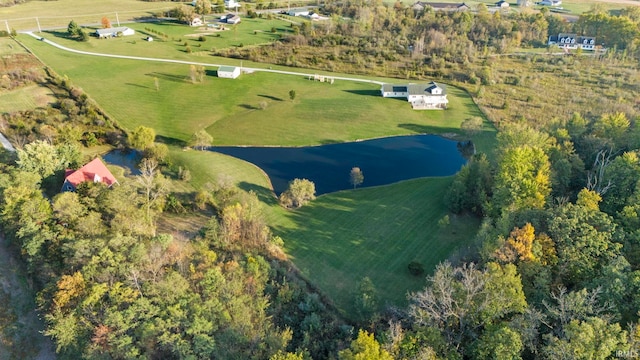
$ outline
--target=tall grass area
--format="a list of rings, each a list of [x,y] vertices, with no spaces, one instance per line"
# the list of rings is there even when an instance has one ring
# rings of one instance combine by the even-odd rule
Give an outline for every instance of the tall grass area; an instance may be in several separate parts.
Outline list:
[[[207,75],[202,83],[191,84],[188,65],[159,63],[107,58],[69,53],[27,36],[19,36],[21,40],[58,73],[69,77],[74,84],[81,87],[125,128],[130,130],[139,125],[149,126],[169,142],[184,144],[198,130],[207,129],[217,145],[266,145],[295,146],[347,141],[385,136],[421,133],[459,133],[460,123],[469,117],[483,116],[466,92],[452,86],[448,88],[450,107],[447,111],[414,111],[404,99],[382,99],[377,85],[338,80],[333,84],[310,81],[301,76],[261,73],[245,74],[236,80],[216,78],[214,68],[207,68]],[[478,137],[480,145],[490,149],[494,133],[493,127],[486,122],[483,134]],[[289,90],[297,92],[294,101],[289,98]],[[155,78],[160,86],[155,88]]]

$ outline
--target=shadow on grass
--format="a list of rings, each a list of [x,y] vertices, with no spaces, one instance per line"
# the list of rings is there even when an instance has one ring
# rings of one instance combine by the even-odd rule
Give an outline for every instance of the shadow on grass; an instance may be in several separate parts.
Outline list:
[[[170,74],[155,72],[144,74],[147,76],[154,77],[165,80],[169,81],[178,82],[183,82],[188,81],[188,77],[187,76]]]
[[[170,137],[163,136],[161,135],[157,135],[155,140],[157,142],[175,146],[184,147],[188,145],[187,142],[182,140]]]
[[[281,98],[279,98],[274,96],[262,94],[258,94],[258,96],[269,99],[276,101],[285,101]]]
[[[125,83],[125,85],[136,87],[148,89],[150,89],[150,87],[138,84],[130,83]]]
[[[44,32],[52,35],[57,38],[67,39],[72,40],[78,40],[70,35],[67,31],[62,31],[48,30]]]
[[[248,192],[253,191],[258,197],[260,201],[271,206],[278,203],[277,199],[274,193],[271,189],[255,184],[243,181],[238,184],[238,187],[242,190]]]
[[[255,106],[248,104],[239,104],[238,106],[245,109],[250,110],[258,110],[259,108]]]
[[[343,90],[343,91],[354,94],[359,95],[366,96],[370,96],[381,97],[381,94],[379,90]],[[398,99],[405,101],[406,101],[406,99],[400,98]]]
[[[205,70],[205,75],[208,76],[215,77],[219,76],[217,74],[217,70]]]
[[[458,133],[458,129],[451,128],[439,127],[424,125],[412,123],[403,123],[398,125],[398,127],[404,129],[412,131],[418,134],[433,134],[454,133]]]

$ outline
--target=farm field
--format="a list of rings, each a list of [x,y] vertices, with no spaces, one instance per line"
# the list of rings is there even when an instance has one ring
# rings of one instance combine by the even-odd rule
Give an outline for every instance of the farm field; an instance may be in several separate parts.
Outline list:
[[[152,2],[128,0],[111,0],[107,2],[99,2],[88,0],[59,0],[57,1],[30,1],[16,6],[0,7],[0,20],[7,20],[10,28],[20,31],[37,30],[37,23],[35,18],[38,17],[42,29],[55,28],[65,28],[72,19],[81,24],[99,24],[103,16],[113,17],[114,25],[117,11],[120,22],[139,17],[147,17],[159,12],[173,8],[177,6],[176,2],[166,1],[158,1]]]
[[[461,122],[468,118],[482,115],[466,92],[449,86],[449,111],[413,111],[405,100],[381,98],[378,85],[337,80],[334,84],[311,81],[299,76],[262,73],[246,74],[235,80],[216,78],[214,68],[208,68],[203,82],[194,84],[189,80],[189,65],[144,62],[82,55],[65,52],[26,35],[18,37],[43,60],[61,75],[69,77],[75,85],[82,88],[125,128],[131,130],[140,125],[153,127],[161,138],[170,143],[185,144],[197,130],[206,129],[213,136],[215,145],[250,145],[297,146],[356,140],[384,136],[421,133],[458,133]],[[484,132],[476,136],[479,149],[490,149],[495,130],[486,122]],[[288,94],[291,89],[297,93],[292,102]],[[155,78],[160,86],[156,90]]]
[[[37,107],[41,107],[53,102],[55,99],[53,95],[49,89],[37,85],[33,85],[12,91],[0,91],[0,112],[20,111],[33,109]]]

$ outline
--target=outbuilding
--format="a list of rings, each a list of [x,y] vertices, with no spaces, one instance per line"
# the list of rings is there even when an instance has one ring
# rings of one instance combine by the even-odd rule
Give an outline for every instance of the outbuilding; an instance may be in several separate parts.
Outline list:
[[[95,35],[99,38],[107,38],[123,36],[129,36],[135,34],[135,30],[127,27],[113,27],[111,28],[105,28],[96,30]]]
[[[241,71],[239,67],[227,66],[220,66],[217,72],[217,76],[220,78],[229,78],[234,79],[240,76]]]

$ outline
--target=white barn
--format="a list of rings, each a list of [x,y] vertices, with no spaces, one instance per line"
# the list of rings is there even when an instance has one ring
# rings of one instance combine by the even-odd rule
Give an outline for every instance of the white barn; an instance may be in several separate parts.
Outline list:
[[[414,110],[445,109],[447,108],[448,101],[445,88],[435,82],[431,82],[427,84],[383,84],[381,90],[381,95],[384,97],[399,98],[406,98],[408,102],[410,102]]]
[[[227,66],[220,66],[217,72],[217,76],[220,78],[229,78],[234,79],[240,76],[241,71],[239,67]]]
[[[105,28],[96,30],[95,35],[99,38],[106,38],[122,36],[129,36],[135,34],[135,30],[127,27],[113,27],[111,28]]]

